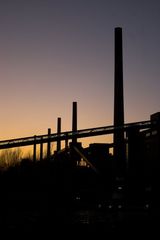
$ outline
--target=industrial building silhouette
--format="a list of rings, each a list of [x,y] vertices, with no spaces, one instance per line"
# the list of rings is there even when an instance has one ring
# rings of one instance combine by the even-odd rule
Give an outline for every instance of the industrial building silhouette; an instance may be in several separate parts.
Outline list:
[[[126,231],[126,227],[131,230],[135,229],[144,233],[147,231],[146,226],[152,232],[158,224],[158,220],[160,215],[159,202],[159,183],[160,179],[159,175],[160,167],[160,112],[151,114],[150,120],[140,122],[125,124],[124,119],[123,78],[123,57],[122,34],[122,28],[118,27],[115,30],[115,50],[114,95],[114,121],[112,126],[82,130],[78,130],[77,123],[77,102],[73,102],[72,109],[72,131],[61,133],[61,118],[57,118],[57,134],[52,134],[50,129],[48,129],[48,134],[20,139],[15,139],[0,141],[0,149],[29,145],[33,145],[33,161],[24,160],[19,166],[10,169],[6,172],[0,175],[2,193],[1,204],[5,206],[1,214],[1,221],[3,228],[11,231],[19,229],[19,225],[13,224],[8,224],[7,220],[5,207],[7,208],[11,196],[15,201],[12,211],[17,222],[18,222],[15,209],[21,207],[22,209],[26,207],[34,211],[35,203],[37,196],[34,192],[41,195],[38,202],[43,200],[47,206],[46,215],[52,217],[52,227],[61,227],[66,225],[68,230],[71,226],[80,227],[82,232],[84,225],[94,233],[103,229],[105,233],[117,231],[121,233]],[[113,134],[113,143],[93,143],[84,149],[79,139],[83,137],[101,135],[104,134]],[[39,217],[30,229],[40,231],[40,221]],[[36,161],[36,145],[40,143],[40,161]],[[51,153],[51,144],[54,140],[57,144],[57,148],[53,155]],[[47,159],[43,158],[43,143],[47,143]],[[51,222],[42,220],[46,230]],[[65,149],[61,148],[61,141],[65,141]],[[28,225],[24,222],[22,230],[26,229]],[[113,148],[113,154],[110,153],[110,148]],[[42,197],[42,192],[47,195]],[[20,204],[19,199],[24,199]],[[29,198],[29,193],[31,196],[31,201]]]

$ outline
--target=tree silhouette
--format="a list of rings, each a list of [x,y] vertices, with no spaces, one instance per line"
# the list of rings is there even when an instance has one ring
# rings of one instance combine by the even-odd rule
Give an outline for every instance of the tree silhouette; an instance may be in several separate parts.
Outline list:
[[[23,154],[21,149],[20,148],[17,148],[13,149],[6,149],[1,152],[0,157],[0,168],[2,169],[6,169],[11,166],[14,166],[22,160],[22,156]]]

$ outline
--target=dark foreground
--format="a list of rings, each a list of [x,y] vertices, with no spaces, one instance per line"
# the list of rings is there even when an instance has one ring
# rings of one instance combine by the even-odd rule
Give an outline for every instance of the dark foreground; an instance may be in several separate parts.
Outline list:
[[[73,169],[67,171],[68,167],[62,169],[60,166],[55,166],[44,164],[34,167],[26,162],[19,168],[10,169],[8,172],[1,174],[1,212],[0,216],[1,224],[1,233],[6,236],[9,235],[31,236],[32,234],[37,236],[52,237],[59,236],[55,238],[72,236],[76,239],[82,236],[98,237],[101,239],[110,235],[119,237],[124,236],[129,239],[133,236],[140,236],[145,237],[151,235],[152,237],[160,235],[160,218],[159,209],[157,201],[153,201],[151,193],[145,194],[142,198],[138,192],[136,196],[130,197],[131,191],[125,190],[123,184],[117,185],[106,179],[97,177],[90,170],[86,169],[77,170]]]

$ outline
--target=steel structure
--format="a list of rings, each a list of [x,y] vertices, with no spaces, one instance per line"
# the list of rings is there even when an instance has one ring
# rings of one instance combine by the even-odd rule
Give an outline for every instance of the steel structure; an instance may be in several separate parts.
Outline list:
[[[11,139],[0,141],[0,149],[12,148],[17,147],[27,146],[37,144],[52,142],[63,141],[69,140],[75,138],[82,138],[96,136],[103,135],[112,134],[119,130],[123,130],[125,132],[130,129],[132,128],[141,129],[147,129],[152,127],[153,123],[154,122],[148,121],[142,121],[140,122],[136,122],[124,124],[123,126],[115,127],[111,125],[111,126],[98,127],[96,128],[83,129],[75,131],[68,131],[59,133],[53,133],[42,135],[36,135],[28,137],[21,138]]]

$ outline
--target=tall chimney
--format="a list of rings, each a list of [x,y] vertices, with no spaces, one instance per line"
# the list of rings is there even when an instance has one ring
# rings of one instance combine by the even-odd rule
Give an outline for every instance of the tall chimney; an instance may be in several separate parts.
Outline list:
[[[115,29],[115,62],[114,83],[114,127],[116,128],[124,125],[124,106],[123,85],[123,62],[122,41],[122,28],[118,27],[116,28]],[[117,177],[123,177],[125,169],[125,150],[124,133],[123,129],[121,130],[116,130],[114,133],[114,156],[116,169],[116,173]]]
[[[73,133],[77,131],[77,102],[73,102],[72,118],[72,131]],[[73,137],[72,142],[72,143],[76,144],[74,143],[77,143],[77,138],[75,137]]]
[[[59,116],[57,119],[57,134],[60,135],[61,131],[61,119]],[[58,138],[57,143],[57,152],[61,150],[61,142]]]

